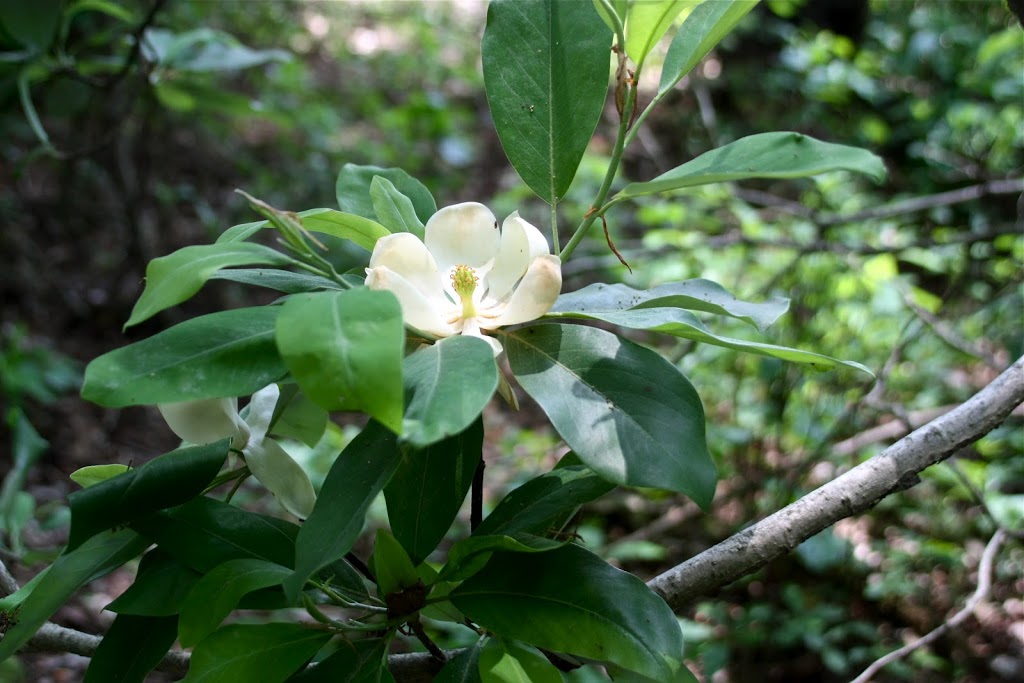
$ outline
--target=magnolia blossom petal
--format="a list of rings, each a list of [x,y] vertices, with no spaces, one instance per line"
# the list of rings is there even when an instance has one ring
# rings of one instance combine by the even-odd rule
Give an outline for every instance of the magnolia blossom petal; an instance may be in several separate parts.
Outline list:
[[[493,260],[499,248],[500,236],[494,214],[483,205],[475,202],[468,202],[439,209],[427,222],[424,229],[425,247],[434,258],[440,271],[444,273],[458,264],[480,269]]]
[[[262,439],[251,442],[244,452],[247,466],[258,481],[269,490],[288,511],[298,517],[304,519],[308,517],[312,510],[316,499],[315,491],[306,473],[287,453],[281,446],[271,439]]]
[[[407,280],[412,286],[424,294],[442,293],[442,279],[434,258],[419,238],[409,233],[396,233],[378,239],[371,254],[368,271],[383,266]]]
[[[238,414],[237,405],[237,398],[220,398],[162,404],[158,405],[158,409],[172,431],[185,442],[196,444],[211,443],[227,437],[233,437],[232,447],[242,448],[248,440],[250,432],[248,427]]]
[[[501,343],[493,337],[489,336],[483,334],[479,326],[475,320],[466,320],[460,333],[464,336],[472,336],[481,339],[491,346],[492,351],[495,358],[499,356],[503,350]]]
[[[557,256],[548,254],[534,259],[519,285],[514,291],[504,311],[494,319],[486,322],[486,329],[493,329],[498,327],[531,321],[545,314],[552,306],[560,293],[561,285],[561,263]]]
[[[523,276],[531,262],[537,257],[550,253],[546,239],[536,227],[519,217],[518,212],[513,212],[502,224],[501,240],[494,264],[487,276],[488,298],[492,300],[500,300],[506,296]]]
[[[249,411],[245,421],[250,431],[250,442],[260,441],[266,436],[280,395],[280,390],[276,384],[271,384],[252,395],[249,405]]]
[[[455,331],[446,321],[443,312],[448,308],[454,309],[454,305],[447,301],[439,287],[435,287],[436,295],[428,299],[427,293],[418,289],[407,279],[384,266],[368,269],[365,283],[370,289],[391,291],[398,299],[401,307],[403,319],[406,324],[423,332],[439,337],[451,336]]]

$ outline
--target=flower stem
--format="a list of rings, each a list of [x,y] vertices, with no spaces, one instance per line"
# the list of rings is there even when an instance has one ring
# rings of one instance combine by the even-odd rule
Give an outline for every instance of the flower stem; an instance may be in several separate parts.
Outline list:
[[[551,223],[552,245],[553,252],[556,253],[560,251],[560,244],[558,230],[557,199],[553,198],[550,205]]]

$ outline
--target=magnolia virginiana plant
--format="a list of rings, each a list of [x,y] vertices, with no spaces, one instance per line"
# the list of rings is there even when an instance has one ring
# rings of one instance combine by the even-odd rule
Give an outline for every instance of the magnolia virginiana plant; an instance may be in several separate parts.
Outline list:
[[[623,152],[650,111],[752,7],[755,2],[492,0],[482,44],[485,89],[496,129],[510,162],[528,186],[550,206],[550,240],[515,212],[499,225],[484,204],[468,203],[438,209],[426,186],[399,169],[344,165],[337,179],[338,208],[289,213],[248,198],[265,220],[228,228],[214,244],[191,246],[149,262],[143,291],[126,325],[135,325],[190,298],[211,278],[276,289],[283,296],[272,305],[223,311],[194,318],[95,359],[88,367],[82,396],[105,406],[156,405],[186,445],[136,468],[101,463],[74,475],[85,488],[71,495],[72,522],[67,549],[39,579],[0,604],[8,616],[0,659],[14,653],[82,584],[143,554],[133,587],[107,607],[118,615],[92,660],[86,681],[141,681],[176,641],[192,650],[188,681],[291,681],[390,680],[386,655],[402,633],[435,655],[440,680],[561,680],[559,671],[595,662],[621,680],[688,681],[682,637],[672,610],[640,580],[614,568],[563,530],[577,508],[619,486],[652,487],[685,494],[707,510],[717,477],[705,440],[705,417],[697,391],[671,361],[605,328],[646,330],[823,368],[859,365],[812,352],[721,336],[693,313],[733,318],[763,330],[786,311],[787,301],[744,302],[707,279],[667,283],[645,291],[608,283],[561,294],[561,267],[597,220],[622,201],[697,185],[748,178],[794,178],[841,169],[883,178],[881,160],[865,151],[789,133],[761,133],[715,149],[653,179],[611,189]],[[515,383],[537,402],[571,451],[556,468],[514,489],[485,518],[481,512],[483,410],[498,389],[513,402]],[[558,209],[602,114],[610,86],[620,117],[604,183],[562,247]],[[318,493],[287,451],[288,443],[318,444],[333,412],[363,412],[370,422],[337,456]],[[652,48],[675,26],[653,101],[640,109],[636,86]],[[391,529],[378,532],[371,559],[352,553],[368,509],[383,493]],[[250,475],[280,502],[275,515],[256,514],[231,503],[233,494]],[[366,268],[339,274],[325,245],[347,239],[366,250]],[[437,635],[460,630],[468,649],[449,659],[436,643]],[[223,623],[234,609],[269,610],[267,623]],[[264,228],[277,231],[278,250],[249,240]],[[472,489],[469,531],[455,520]],[[237,409],[237,397],[252,396],[245,419]],[[512,377],[498,372],[503,352]]]

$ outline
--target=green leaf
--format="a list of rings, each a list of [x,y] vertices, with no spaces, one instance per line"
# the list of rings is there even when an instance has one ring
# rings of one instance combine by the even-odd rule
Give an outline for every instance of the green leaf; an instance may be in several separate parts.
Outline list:
[[[83,585],[110,572],[138,555],[149,545],[149,541],[128,529],[115,532],[106,532],[92,538],[73,551],[65,552],[60,555],[19,605],[16,622],[8,629],[0,643],[0,661],[7,659],[24,645],[54,613]]]
[[[498,383],[498,372],[491,347],[482,340],[463,335],[454,335],[417,351],[406,358],[403,364],[405,387],[409,400],[403,422],[403,439],[417,446],[426,446],[462,432],[478,417],[493,395]]]
[[[231,34],[211,28],[205,27],[178,33],[162,28],[148,28],[143,43],[147,59],[167,68],[179,71],[202,72],[236,71],[277,61],[289,61],[293,58],[289,52],[277,49],[265,50],[254,50],[242,44]]]
[[[690,312],[675,308],[641,308],[624,311],[589,311],[585,313],[564,313],[564,317],[604,321],[627,328],[654,331],[736,350],[808,365],[819,372],[839,366],[849,367],[874,376],[868,368],[857,362],[840,360],[814,352],[721,336],[714,334]]]
[[[628,0],[606,0],[615,13],[617,20],[620,26],[624,25],[625,20],[628,10]],[[602,1],[603,0],[592,0],[596,10],[608,27],[614,32],[615,26]]]
[[[201,642],[193,651],[188,674],[182,683],[238,683],[242,681],[258,681],[262,683],[281,683],[303,666],[323,647],[333,634],[298,624],[284,623],[267,623],[252,625],[230,625],[217,630]]]
[[[274,327],[281,307],[266,306],[225,311],[193,318],[146,339],[107,353],[94,360],[86,367],[82,398],[107,407],[121,407],[131,405],[149,405],[206,398],[231,397],[249,395],[281,378],[287,371],[274,343]]]
[[[504,535],[520,532],[543,534],[555,528],[559,530],[566,517],[583,504],[597,498],[613,489],[615,484],[609,483],[584,466],[575,466],[556,469],[534,478],[510,492],[481,523],[474,532],[475,536]]]
[[[377,580],[380,594],[384,596],[399,592],[404,589],[415,585],[419,580],[414,564],[402,546],[392,534],[383,529],[378,529],[376,533],[373,558],[374,574]]]
[[[505,336],[503,341],[512,372],[529,395],[540,404],[561,436],[586,465],[609,481],[630,486],[645,486],[682,492],[706,509],[710,504],[716,485],[715,469],[706,445],[704,412],[699,397],[690,383],[674,366],[657,353],[601,329],[571,325],[543,324],[520,329]]]
[[[153,670],[174,643],[177,629],[177,616],[152,617],[120,614],[116,617],[92,657],[84,679],[84,683],[144,683],[149,672]]]
[[[178,304],[192,297],[213,274],[224,268],[247,265],[261,265],[280,266],[290,264],[293,259],[282,253],[262,245],[243,242],[230,242],[184,247],[169,255],[153,259],[148,265],[146,271],[146,284],[143,292],[133,309],[125,328],[141,323],[163,310]]]
[[[637,290],[623,284],[592,284],[579,290],[559,296],[548,315],[552,317],[561,317],[567,314],[599,315],[604,312],[644,308],[666,308],[671,307],[702,311],[732,317],[748,323],[762,330],[774,323],[788,309],[789,303],[788,299],[777,297],[763,303],[752,303],[740,300],[716,283],[705,279],[694,279],[681,282],[667,283],[648,290]]]
[[[884,164],[879,157],[863,149],[825,142],[794,132],[773,132],[749,136],[710,151],[649,181],[629,183],[607,203],[606,207],[630,198],[706,184],[752,178],[799,178],[837,170],[846,170],[866,174],[878,182],[882,181],[886,174]]]
[[[267,288],[288,294],[295,294],[320,290],[339,290],[344,288],[340,285],[324,277],[306,273],[297,273],[275,269],[247,269],[238,268],[219,271],[211,276],[210,280],[225,280]]]
[[[34,53],[45,52],[50,46],[57,32],[62,12],[62,0],[43,0],[38,3],[27,3],[20,0],[3,0],[0,4],[0,25],[9,36],[25,47],[31,48]]]
[[[459,581],[467,578],[481,569],[488,561],[494,552],[499,551],[522,553],[548,552],[563,546],[565,542],[538,537],[523,533],[516,533],[511,535],[480,536],[476,535],[462,539],[454,544],[450,552],[446,563],[438,577],[437,581]]]
[[[72,550],[97,533],[120,525],[124,525],[143,515],[182,504],[200,494],[215,478],[226,460],[230,439],[224,439],[215,443],[179,449],[166,454],[99,484],[73,493],[69,496],[71,519],[68,548]]]
[[[550,204],[557,202],[567,191],[602,113],[609,83],[611,33],[591,3],[550,0],[492,0],[488,8],[487,21],[482,44],[483,74],[488,103],[497,133],[510,162],[531,190]]]
[[[437,674],[434,679],[434,683],[481,683],[479,668],[479,661],[482,645],[478,643],[461,651],[458,655],[448,661]]]
[[[648,0],[640,2],[633,2],[628,8],[625,25],[626,45],[626,54],[636,65],[642,65],[647,55],[666,33],[678,16],[685,10],[696,4],[700,0]]]
[[[171,616],[179,613],[187,595],[202,575],[180,563],[170,555],[157,547],[142,557],[135,580],[129,588],[104,609],[120,614],[142,616]]]
[[[570,544],[546,553],[496,553],[484,568],[449,594],[454,605],[475,622],[502,637],[518,639],[538,647],[613,663],[659,680],[667,680],[680,665],[683,653],[682,635],[675,616],[667,604],[636,577],[614,568],[583,548]]]
[[[236,559],[217,566],[196,583],[188,595],[182,607],[178,631],[182,646],[188,648],[194,646],[217,628],[245,595],[259,589],[280,585],[291,572],[288,568],[259,559]]]
[[[314,666],[309,667],[292,678],[288,683],[394,683],[394,678],[386,668],[388,640],[374,639],[350,641],[344,640],[338,643],[338,649]]]
[[[484,645],[479,655],[478,666],[481,683],[562,683],[562,677],[558,669],[537,649],[519,642],[490,638]]]
[[[336,194],[339,207],[344,211],[368,218],[375,218],[376,214],[370,193],[373,177],[381,177],[391,182],[397,190],[410,199],[419,220],[424,224],[437,210],[434,199],[425,186],[400,168],[383,168],[375,166],[365,166],[348,163],[343,166],[336,180]]]
[[[88,488],[92,486],[124,473],[130,469],[128,466],[117,464],[111,464],[107,465],[93,465],[80,468],[68,476],[83,488]]]
[[[135,521],[132,526],[181,563],[205,574],[218,565],[233,559],[253,558],[288,567],[295,566],[295,539],[300,527],[287,521],[246,511],[229,504],[203,497],[195,499],[168,512],[161,512]]]
[[[471,486],[474,474],[480,462],[484,432],[482,421],[479,417],[462,433],[422,449],[408,449],[384,490],[392,531],[412,558],[415,564],[419,564],[435,549],[453,523]]]
[[[373,214],[346,213],[328,208],[314,208],[295,214],[304,228],[309,231],[322,233],[349,240],[371,252],[378,237],[390,234],[386,228],[373,220]],[[260,230],[270,226],[270,220],[263,220],[234,226],[224,231],[217,239],[216,243],[226,243],[246,240]]]
[[[424,224],[417,215],[411,200],[399,191],[391,181],[381,176],[373,176],[370,187],[370,196],[377,219],[392,232],[409,232],[422,240],[424,236]]]
[[[759,0],[733,0],[729,2],[711,1],[700,2],[687,16],[670,44],[661,73],[659,88],[659,96],[671,89],[716,45],[730,32],[739,20],[754,8]]]
[[[367,509],[377,495],[384,487],[401,461],[402,453],[396,436],[377,422],[371,421],[364,430],[351,441],[334,462],[323,484],[312,513],[302,526],[296,542],[296,571],[284,584],[287,597],[291,600],[296,598],[307,578],[321,567],[343,556],[350,550],[362,528]]]
[[[316,405],[293,384],[286,384],[281,389],[280,397],[275,411],[277,413],[272,421],[271,434],[295,439],[312,448],[320,441],[326,429],[329,417],[328,412]]]
[[[319,292],[294,296],[283,304],[276,328],[277,344],[285,363],[301,389],[317,404],[326,409],[361,409],[396,433],[402,431],[403,393],[401,367],[404,350],[405,334],[399,302],[392,293],[359,288],[340,292]]]

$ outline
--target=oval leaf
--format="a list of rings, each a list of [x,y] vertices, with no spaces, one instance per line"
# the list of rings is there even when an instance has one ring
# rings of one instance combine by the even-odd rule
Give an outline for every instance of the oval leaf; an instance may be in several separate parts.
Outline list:
[[[146,339],[110,352],[92,361],[86,369],[82,398],[105,406],[151,405],[191,400],[249,395],[281,378],[287,372],[274,344],[274,327],[280,307],[267,306],[224,311],[191,319]]]
[[[242,597],[253,591],[281,584],[292,571],[276,564],[256,559],[236,559],[217,566],[196,583],[188,595],[182,607],[178,631],[182,647],[192,647],[215,630],[229,613],[235,609]]]
[[[648,0],[643,2],[633,2],[627,12],[625,25],[626,43],[626,54],[636,65],[641,65],[651,50],[667,32],[680,13],[698,3],[700,0]]]
[[[708,152],[649,181],[628,183],[606,206],[631,198],[705,184],[753,178],[799,178],[837,170],[846,170],[866,174],[881,183],[886,174],[882,160],[867,150],[820,141],[801,134],[789,132],[773,132],[749,136]]]
[[[121,614],[117,616],[93,654],[83,683],[144,683],[147,675],[162,659],[176,639],[177,616],[150,617]]]
[[[284,254],[263,245],[241,242],[231,242],[185,247],[169,255],[154,259],[147,265],[145,289],[133,309],[125,328],[141,323],[161,311],[184,301],[193,296],[214,273],[221,269],[233,266],[254,265],[266,265],[279,266],[291,263],[292,259]]]
[[[184,683],[237,683],[241,681],[258,681],[262,683],[281,683],[303,666],[332,637],[332,633],[297,624],[283,623],[270,623],[251,625],[230,625],[216,631],[200,643],[193,652],[187,677],[183,679]]]
[[[386,228],[373,220],[373,215],[347,213],[328,208],[315,208],[293,214],[298,217],[304,229],[350,240],[370,252],[378,238],[390,233]],[[271,221],[264,220],[234,226],[224,231],[215,242],[219,243],[238,242],[246,240],[263,228],[271,227]]]
[[[503,551],[521,553],[548,552],[565,545],[565,541],[557,541],[527,534],[518,533],[513,535],[480,536],[475,535],[456,542],[449,553],[448,559],[437,579],[439,581],[458,581],[467,578],[481,569],[495,551]]]
[[[558,669],[537,649],[519,642],[490,638],[483,647],[479,657],[478,666],[482,683],[562,683],[563,679]]]
[[[381,176],[374,176],[371,182],[370,191],[371,199],[377,219],[392,232],[410,232],[422,240],[424,236],[424,224],[417,215],[411,200],[399,191],[391,181]]]
[[[215,478],[227,457],[230,440],[225,439],[215,443],[175,450],[148,462],[136,469],[129,470],[115,477],[70,495],[71,521],[68,548],[73,549],[95,534],[119,525],[124,525],[141,516],[181,504],[200,494]]]
[[[497,133],[510,162],[531,190],[550,204],[558,201],[567,191],[602,113],[609,82],[611,32],[590,3],[553,0],[493,0],[489,5],[482,45],[483,71],[487,99]]]
[[[655,352],[600,329],[572,325],[544,324],[521,329],[507,335],[503,341],[513,373],[530,396],[540,404],[558,432],[585,464],[609,481],[625,485],[654,487],[685,493],[706,510],[713,496],[716,482],[715,469],[706,445],[704,413],[699,397],[688,380],[670,363]]]
[[[403,392],[401,369],[405,336],[399,302],[390,292],[358,288],[339,292],[319,292],[294,296],[286,301],[277,322],[276,341],[285,363],[302,390],[317,404],[328,410],[343,408],[363,410],[398,434],[402,428]]]
[[[410,199],[419,220],[424,224],[437,210],[435,200],[424,185],[400,168],[385,168],[367,165],[366,166],[347,163],[342,168],[336,180],[336,194],[339,207],[344,211],[371,219],[377,216],[370,193],[374,176],[384,178],[391,182],[397,190]]]
[[[549,552],[532,554],[496,553],[483,569],[450,593],[452,603],[475,622],[501,636],[521,640],[538,647],[610,662],[658,680],[667,680],[680,665],[683,653],[682,635],[676,618],[666,603],[637,578],[613,567],[581,547],[571,544]]]
[[[730,2],[710,1],[701,2],[686,17],[673,39],[666,55],[660,78],[659,96],[671,89],[716,45],[729,33],[739,20],[755,7],[759,0],[731,0]]]
[[[456,334],[417,351],[406,358],[403,364],[404,381],[409,401],[403,421],[403,439],[417,446],[426,446],[462,432],[479,416],[498,386],[498,372],[491,347],[480,339]]]
[[[134,583],[116,599],[105,607],[106,610],[120,614],[143,616],[170,616],[178,614],[186,597],[201,575],[197,572],[183,565],[159,548],[155,548],[142,557]]]
[[[362,639],[352,641],[344,640],[340,641],[336,650],[314,666],[307,668],[289,680],[289,683],[394,683],[395,680],[386,667],[389,641],[382,639]]]

